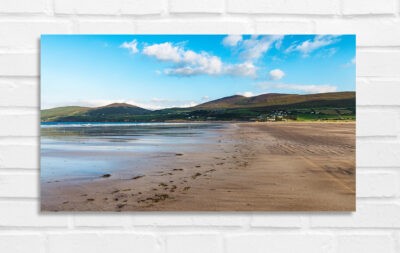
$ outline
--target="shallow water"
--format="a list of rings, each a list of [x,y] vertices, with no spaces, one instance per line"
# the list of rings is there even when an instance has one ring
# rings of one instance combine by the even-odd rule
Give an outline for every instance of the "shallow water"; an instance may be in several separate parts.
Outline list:
[[[98,178],[105,174],[112,174],[117,173],[122,178],[126,175],[132,176],[132,171],[137,174],[143,173],[145,169],[151,169],[152,166],[145,166],[151,156],[157,155],[159,156],[198,150],[204,145],[214,141],[217,134],[216,129],[225,128],[226,124],[202,123],[43,123],[41,127],[41,178],[42,182],[54,180],[62,181],[67,180]]]

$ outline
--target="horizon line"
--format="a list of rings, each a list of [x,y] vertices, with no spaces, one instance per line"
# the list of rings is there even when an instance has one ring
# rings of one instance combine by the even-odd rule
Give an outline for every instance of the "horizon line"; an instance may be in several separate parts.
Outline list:
[[[44,108],[41,107],[40,110],[47,110],[64,107],[77,107],[90,108],[94,108],[105,107],[114,104],[125,104],[138,107],[144,109],[152,111],[153,111],[176,108],[189,108],[197,106],[206,103],[221,99],[235,96],[239,96],[248,98],[257,97],[263,95],[272,94],[293,95],[313,95],[318,94],[339,93],[352,92],[356,93],[355,89],[354,91],[348,90],[350,91],[336,91],[330,92],[310,93],[305,94],[291,93],[277,93],[275,92],[258,94],[258,95],[249,96],[245,96],[240,94],[236,94],[219,98],[218,98],[201,103],[198,104],[193,106],[189,106],[185,107],[179,106],[166,107],[157,109],[151,109],[144,107],[139,106],[125,102],[112,102],[104,105],[94,106],[73,105],[58,106],[54,107]]]

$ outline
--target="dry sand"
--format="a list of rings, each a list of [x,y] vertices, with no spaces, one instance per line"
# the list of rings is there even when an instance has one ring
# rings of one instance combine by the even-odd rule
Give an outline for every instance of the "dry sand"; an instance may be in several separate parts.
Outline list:
[[[286,122],[272,123],[232,123],[228,129],[218,130],[218,137],[199,151],[190,151],[183,153],[154,154],[148,164],[162,164],[162,169],[156,171],[152,170],[148,173],[136,178],[122,179],[116,175],[85,182],[58,182],[42,185],[42,211],[49,211],[355,211],[355,122],[336,123],[332,122],[318,122],[312,123]]]

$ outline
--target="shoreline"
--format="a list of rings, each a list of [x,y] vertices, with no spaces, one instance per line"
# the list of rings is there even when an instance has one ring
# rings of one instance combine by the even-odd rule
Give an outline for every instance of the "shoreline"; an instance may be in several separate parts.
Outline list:
[[[357,119],[346,119],[344,120],[298,120],[300,121],[294,120],[272,121],[185,121],[181,120],[177,121],[171,120],[172,121],[152,122],[120,122],[116,121],[116,122],[109,121],[105,122],[94,122],[90,121],[86,122],[52,121],[41,121],[39,125],[53,124],[51,123],[58,124],[56,123],[63,124],[111,124],[124,124],[128,125],[133,124],[131,125],[138,124],[192,124],[190,123],[197,124],[208,124],[206,123],[215,124],[225,124],[232,123],[230,124],[251,123],[271,123],[275,124],[286,123],[348,123],[355,123]]]
[[[158,168],[154,168],[143,174],[130,178],[122,179],[115,175],[91,180],[85,183],[79,182],[41,182],[42,198],[42,211],[351,211],[355,210],[355,122],[282,122],[229,122],[227,129],[215,129],[216,136],[198,149],[180,153],[175,152],[154,154],[148,164],[159,164]]]

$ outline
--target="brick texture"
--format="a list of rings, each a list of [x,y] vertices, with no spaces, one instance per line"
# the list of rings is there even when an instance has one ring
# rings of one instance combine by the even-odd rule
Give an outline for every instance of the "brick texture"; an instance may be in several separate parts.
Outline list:
[[[84,252],[175,252],[327,252],[331,253],[362,252],[399,252],[400,204],[400,124],[400,67],[400,0],[288,0],[284,1],[266,0],[202,0],[198,1],[176,0],[69,0],[1,0],[0,8],[0,252],[37,252],[41,253]],[[186,33],[195,34],[214,33],[250,34],[311,33],[332,34],[357,33],[357,211],[353,213],[298,213],[294,212],[272,213],[158,213],[56,213],[48,214],[40,212],[39,185],[39,132],[38,121],[39,99],[39,43],[40,35],[54,33],[140,33],[144,34],[161,33]]]

